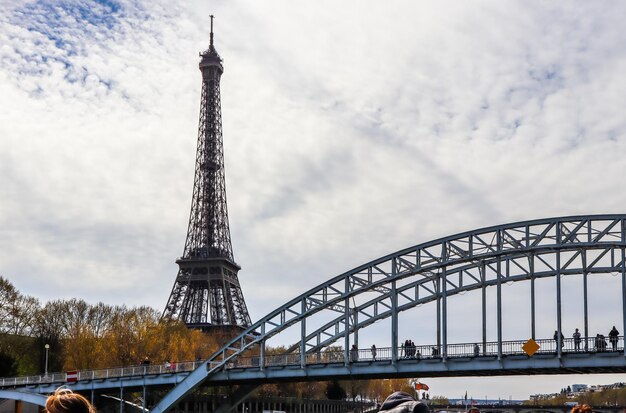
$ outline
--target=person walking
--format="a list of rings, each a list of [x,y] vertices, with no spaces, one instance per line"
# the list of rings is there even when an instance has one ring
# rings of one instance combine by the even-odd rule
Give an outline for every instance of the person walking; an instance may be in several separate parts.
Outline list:
[[[371,348],[371,352],[373,360],[374,361],[376,361],[377,351],[375,344],[372,344]]]
[[[614,351],[616,351],[619,338],[619,332],[614,325],[612,329],[609,333],[609,340],[611,344],[613,352]]]
[[[474,356],[477,357],[480,355],[480,348],[478,344],[476,343],[475,342],[473,350],[474,352]]]
[[[575,352],[576,351],[580,351],[581,335],[578,328],[576,328],[575,331],[572,336],[574,341]]]

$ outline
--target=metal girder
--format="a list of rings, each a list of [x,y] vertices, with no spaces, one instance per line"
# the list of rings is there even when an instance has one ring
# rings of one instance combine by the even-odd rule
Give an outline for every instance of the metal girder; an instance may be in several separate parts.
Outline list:
[[[327,309],[336,316],[316,329],[301,328],[301,343],[293,347],[316,351],[378,320],[427,302],[459,293],[510,282],[572,274],[611,272],[621,272],[624,265],[621,249],[626,245],[626,214],[612,215],[578,216],[543,219],[502,225],[470,231],[410,247],[365,264],[331,279],[297,297],[263,317],[210,358],[205,376],[196,383],[184,383],[194,375],[183,381],[183,386],[195,386],[223,368],[225,364],[259,344],[263,348],[265,341],[307,318],[311,318]],[[362,301],[346,311],[345,304],[362,297]],[[242,335],[249,336],[259,331],[253,340],[241,340]]]
[[[26,391],[16,390],[0,390],[0,399],[4,399],[17,400],[33,404],[44,407],[46,402],[47,396],[40,394]]]

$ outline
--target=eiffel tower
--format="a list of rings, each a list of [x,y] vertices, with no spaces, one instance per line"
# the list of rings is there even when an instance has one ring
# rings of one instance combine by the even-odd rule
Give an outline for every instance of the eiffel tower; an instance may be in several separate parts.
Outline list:
[[[195,172],[191,209],[186,240],[183,255],[176,262],[180,268],[162,317],[184,321],[188,327],[208,331],[217,329],[225,330],[248,327],[251,323],[238,278],[239,266],[235,263],[231,244],[226,197],[220,98],[220,79],[223,72],[222,60],[214,47],[213,15],[211,19],[210,46],[200,56],[199,68],[202,74],[202,90]]]

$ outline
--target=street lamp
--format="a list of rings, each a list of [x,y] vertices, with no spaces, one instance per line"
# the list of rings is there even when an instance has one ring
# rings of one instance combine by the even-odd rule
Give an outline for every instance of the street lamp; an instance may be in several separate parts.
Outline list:
[[[49,344],[45,344],[45,372],[44,377],[47,378],[48,374],[48,355],[50,346]]]

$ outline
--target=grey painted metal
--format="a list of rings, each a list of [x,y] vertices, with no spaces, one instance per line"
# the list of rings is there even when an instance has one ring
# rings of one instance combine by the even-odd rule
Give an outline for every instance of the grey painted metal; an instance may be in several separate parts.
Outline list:
[[[391,317],[392,315],[391,324],[392,325],[391,332],[392,354],[392,364],[396,363],[398,359],[398,327],[397,304],[396,281],[392,279],[391,283],[392,287],[391,294],[392,292],[391,301]]]
[[[329,280],[286,303],[253,324],[180,382],[155,408],[156,413],[166,411],[187,394],[204,382],[219,383],[224,380],[244,383],[249,379],[279,380],[308,379],[325,376],[389,377],[476,374],[511,374],[626,371],[626,363],[622,346],[619,352],[570,354],[571,339],[566,339],[563,357],[559,363],[557,346],[553,339],[540,340],[543,350],[552,352],[529,358],[521,353],[521,341],[503,342],[499,326],[498,342],[484,343],[484,357],[473,358],[473,345],[448,345],[447,364],[440,357],[392,361],[397,345],[392,349],[379,349],[379,360],[350,362],[345,348],[338,352],[328,352],[329,346],[357,331],[385,318],[392,317],[392,331],[397,340],[397,314],[425,303],[441,301],[445,282],[446,297],[465,292],[499,286],[506,283],[577,274],[613,273],[624,271],[625,224],[626,215],[599,215],[553,218],[508,224],[471,231],[417,245],[397,252],[363,265]],[[322,317],[323,323],[308,323],[302,328],[300,341],[290,351],[306,348],[305,365],[303,369],[299,353],[269,357],[262,352],[266,341],[308,318]],[[248,354],[261,344],[261,358]],[[420,349],[425,355],[429,346]]]
[[[301,361],[301,366],[304,367],[306,363],[305,354],[306,354],[306,350],[304,341],[301,340],[300,343],[300,350],[299,348]],[[301,336],[306,336],[306,319],[303,319],[301,323]],[[303,298],[302,302],[301,309],[302,312],[306,311],[306,304]]]
[[[626,248],[622,246],[621,250],[622,254],[622,262],[625,264],[622,266],[621,277],[622,301],[622,307],[623,305],[622,314],[622,331],[626,332]],[[624,355],[626,358],[626,347],[624,350]],[[624,234],[626,237],[626,230]]]
[[[0,390],[0,399],[18,400],[20,401],[29,403],[44,407],[47,398],[48,397],[38,393],[21,390]]]
[[[211,16],[211,32],[209,49],[202,53],[199,67],[202,74],[202,93],[193,192],[188,228],[183,255],[176,261],[179,266],[179,270],[162,317],[184,321],[188,326],[205,329],[216,326],[249,327],[251,322],[238,279],[239,266],[235,263],[231,242],[227,208],[224,164],[220,92],[220,81],[223,70],[222,60],[214,47],[213,38],[213,16]]]
[[[109,375],[96,374],[92,371],[79,371],[79,381],[75,383],[45,380],[45,376],[39,376],[39,380],[3,379],[0,384],[13,390],[17,387],[32,393],[50,393],[62,384],[75,391],[97,391],[119,389],[122,397],[124,391],[136,392],[146,387],[167,388],[183,379],[189,372],[181,376],[167,372],[160,366],[149,366],[153,369],[134,369],[135,376],[127,376],[122,369],[110,369]],[[392,365],[392,349],[388,347],[379,347],[375,358],[370,348],[358,349],[358,356],[350,359],[350,364],[345,365],[344,350],[336,348],[306,354],[305,375],[319,376],[335,370],[335,365],[343,365],[350,376],[354,366],[368,366],[370,374],[379,374],[381,366]],[[300,354],[282,354],[269,356],[262,364],[257,356],[240,357],[227,363],[224,368],[230,384],[251,378],[265,377],[258,384],[280,379],[282,375],[276,376],[272,372],[279,371],[292,371],[294,380],[302,376],[296,370],[302,370]],[[577,349],[573,338],[565,338],[563,357],[570,360],[566,365],[573,370],[548,371],[553,373],[582,372],[625,372],[623,364],[614,362],[616,357],[623,358],[624,336],[619,336],[616,350],[610,348],[605,351],[594,350],[587,352]],[[500,369],[490,374],[539,374],[545,368],[539,361],[557,357],[557,344],[552,337],[537,340],[540,348],[536,356],[530,358],[523,352],[522,347],[526,340],[505,341],[501,343],[504,350],[503,358],[514,360],[526,360],[524,364],[519,365],[515,371],[506,371],[506,365],[500,365]],[[454,358],[460,368],[447,371],[446,375],[468,375],[484,373],[484,364],[498,359],[498,342],[488,342],[483,356],[475,356],[473,343],[449,343],[446,363]],[[395,362],[412,366],[414,373],[423,377],[442,375],[441,368],[435,365],[443,362],[441,355],[431,355],[428,351],[436,344],[420,344],[415,347],[418,351]],[[211,384],[227,384],[214,381],[220,376],[214,376]],[[208,365],[199,362],[195,365],[205,369]],[[404,367],[398,372],[407,372],[408,367]],[[62,374],[53,373],[56,378]]]
[[[502,296],[501,287],[502,283],[501,264],[500,259],[496,263],[496,295],[497,293],[496,299],[497,327],[498,349],[498,359],[501,359],[503,354],[502,347]],[[498,241],[498,250],[500,248],[500,241]],[[500,230],[496,233],[500,234]],[[498,235],[498,240],[501,238]]]
[[[531,280],[530,278],[531,292],[531,337],[533,340],[536,339],[536,318],[535,295],[535,287],[534,264],[534,256],[531,255],[529,258],[529,269]]]
[[[584,326],[585,346],[585,350],[587,350],[588,342],[589,338],[588,321],[588,272],[585,270],[583,274],[583,294]],[[586,269],[586,263],[584,263],[582,267]]]
[[[394,280],[398,283],[394,294],[403,298],[403,303],[398,303],[397,312],[405,311],[417,305],[440,299],[441,269],[446,266],[451,295],[484,287],[497,286],[503,282],[516,282],[530,279],[529,255],[535,260],[533,277],[538,278],[552,277],[559,273],[564,276],[582,273],[581,257],[591,253],[593,257],[584,270],[593,273],[619,272],[624,264],[622,259],[616,255],[624,245],[623,237],[625,215],[594,215],[543,219],[496,226],[463,233],[439,239],[402,250],[366,264],[331,279],[294,299],[262,318],[212,357],[204,378],[187,386],[196,386],[223,369],[227,363],[241,356],[258,344],[306,318],[323,311],[334,316],[331,320],[302,337],[308,352],[314,352],[330,345],[346,335],[347,324],[352,332],[391,315],[391,292],[387,286]],[[360,314],[358,323],[349,324],[344,306],[346,298],[361,297],[365,299],[356,304],[353,310]],[[570,258],[556,268],[555,253],[568,252]],[[478,269],[480,262],[484,262],[487,270],[485,279],[481,280]],[[178,400],[176,387],[168,400]],[[253,334],[263,326],[267,327],[262,335]],[[302,298],[306,304],[306,311],[302,312],[300,305]],[[168,409],[167,405],[159,404],[158,409]],[[499,347],[503,342],[499,334]]]
[[[343,332],[344,340],[344,361],[345,365],[348,365],[351,355],[351,350],[349,337],[350,331],[350,326],[349,322],[350,320],[350,316],[349,297],[344,298],[344,306],[343,310],[344,314],[344,334]],[[350,287],[348,286],[349,281],[346,277],[345,282],[345,288],[347,291]]]
[[[220,403],[220,404],[214,413],[228,413],[234,410],[239,404],[250,396],[259,386],[258,384],[252,384],[250,385],[242,386],[225,402]]]
[[[66,372],[45,375],[5,378],[0,378],[0,388],[25,388],[38,393],[51,393],[62,384],[73,390],[85,392],[106,389],[128,388],[139,389],[145,387],[170,387],[181,381],[200,366],[203,362],[195,361],[177,363],[173,369],[166,364],[159,364],[147,366],[132,366],[121,368],[114,368],[90,370],[78,370],[78,382],[66,382]]]
[[[561,307],[561,276],[559,271],[560,267],[560,252],[556,252],[556,266],[557,270],[555,278],[556,282],[556,315],[557,335],[556,339],[557,343],[557,353],[559,358],[561,357],[563,338],[562,330]],[[560,237],[560,232],[556,235]]]
[[[441,291],[442,285],[440,277],[438,277],[435,282],[436,300],[436,313],[437,331],[436,330],[437,337],[436,349],[440,352],[442,340],[441,342],[442,334],[441,330],[442,320],[442,304],[441,306],[442,295]]]
[[[560,360],[553,345],[552,354],[544,353],[530,358],[519,351],[517,355],[504,355],[499,361],[497,355],[474,357],[449,357],[444,364],[441,358],[403,359],[394,364],[387,360],[365,361],[360,358],[358,362],[345,366],[343,362],[330,362],[323,365],[309,363],[303,370],[296,362],[292,365],[268,367],[263,371],[253,367],[249,368],[227,369],[214,373],[211,378],[212,384],[242,384],[271,382],[340,379],[355,379],[405,377],[445,377],[546,374],[564,374],[626,372],[626,360],[621,351],[596,354],[564,354]],[[520,348],[523,341],[518,341]]]
[[[482,339],[483,353],[484,355],[486,350],[487,336],[487,322],[486,315],[487,317],[486,302],[486,286],[487,288],[486,282],[485,265],[484,261],[481,261],[480,268],[479,266],[482,287],[481,288],[481,294],[482,304],[481,308],[482,312]]]
[[[446,270],[443,266],[441,276],[441,283],[443,287],[442,292],[442,346],[441,353],[444,360],[446,359],[447,355],[447,287]]]
[[[262,340],[259,344],[260,348],[260,368],[263,369],[265,365],[265,359],[266,361],[265,354],[266,344],[266,340]],[[265,325],[264,325],[262,326],[261,327],[261,336],[265,336]]]

